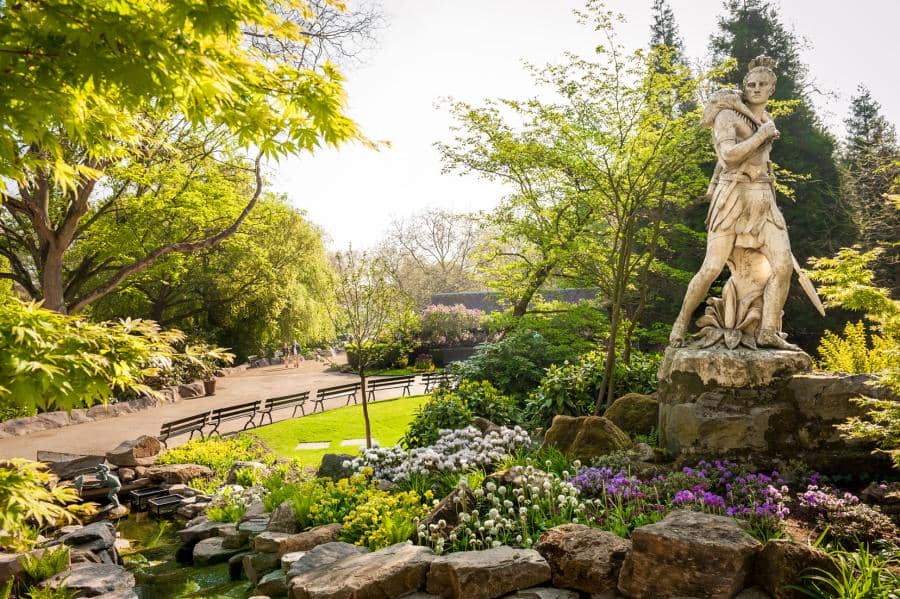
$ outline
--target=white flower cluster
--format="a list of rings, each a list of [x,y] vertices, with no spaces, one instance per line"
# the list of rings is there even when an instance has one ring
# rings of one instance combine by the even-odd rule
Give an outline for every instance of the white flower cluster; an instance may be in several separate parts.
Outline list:
[[[246,488],[240,485],[235,484],[221,486],[212,497],[208,507],[223,507],[230,504],[242,504],[248,506],[254,503],[261,501],[265,490],[261,487],[257,486]]]
[[[536,542],[542,531],[557,524],[584,521],[588,506],[581,498],[577,487],[553,474],[528,466],[513,466],[505,475],[508,485],[489,480],[480,488],[472,490],[478,506],[470,506],[467,512],[458,505],[459,526],[450,528],[444,519],[430,525],[418,524],[418,543],[430,546],[439,554],[449,551],[479,550],[505,545],[529,548]]]
[[[423,475],[431,473],[457,473],[497,464],[516,450],[529,446],[532,442],[527,431],[517,426],[510,428],[504,427],[486,434],[471,426],[463,429],[440,431],[440,439],[432,446],[405,451],[400,445],[364,450],[362,456],[353,460],[349,465],[357,472],[369,466],[373,471],[373,478],[395,482],[409,479],[413,475]]]

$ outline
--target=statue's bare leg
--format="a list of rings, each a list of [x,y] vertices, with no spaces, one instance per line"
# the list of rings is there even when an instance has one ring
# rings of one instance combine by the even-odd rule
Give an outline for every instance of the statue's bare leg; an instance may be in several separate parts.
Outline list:
[[[686,332],[688,328],[690,317],[696,309],[705,299],[711,285],[721,273],[734,247],[735,234],[712,234],[708,237],[706,254],[703,263],[698,271],[694,276],[688,286],[681,309],[670,334],[670,346],[675,347],[680,347],[684,345]]]
[[[763,308],[759,330],[757,334],[757,346],[789,350],[801,350],[798,346],[787,342],[779,333],[782,312],[788,295],[793,268],[792,257],[789,239],[786,230],[778,228],[772,224],[767,224],[765,240],[760,250],[765,255],[771,266],[771,272],[765,287],[763,297]]]

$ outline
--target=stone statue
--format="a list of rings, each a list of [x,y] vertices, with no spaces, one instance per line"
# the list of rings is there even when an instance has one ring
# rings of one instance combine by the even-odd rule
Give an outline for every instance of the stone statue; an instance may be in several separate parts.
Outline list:
[[[773,172],[769,156],[773,143],[781,135],[765,109],[776,85],[775,60],[761,55],[751,61],[743,83],[743,91],[725,88],[713,95],[705,109],[701,124],[712,129],[712,137],[718,160],[708,191],[710,202],[706,221],[708,234],[706,255],[699,271],[690,282],[681,309],[670,336],[672,347],[684,347],[690,317],[706,296],[710,287],[727,263],[731,275],[724,288],[722,298],[709,298],[705,315],[696,322],[702,329],[690,345],[706,347],[722,342],[731,350],[741,345],[753,349],[760,347],[799,351],[799,347],[788,342],[781,326],[783,307],[787,299],[792,271],[797,271],[802,287],[823,316],[824,309],[811,282],[802,272],[792,253],[784,219],[776,204]]]

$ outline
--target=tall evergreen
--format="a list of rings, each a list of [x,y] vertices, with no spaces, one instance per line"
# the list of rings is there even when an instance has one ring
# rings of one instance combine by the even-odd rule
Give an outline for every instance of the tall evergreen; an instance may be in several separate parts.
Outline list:
[[[671,49],[675,54],[678,59],[683,60],[684,54],[684,48],[683,41],[680,36],[673,12],[667,0],[654,0],[652,7],[653,22],[651,25],[651,33],[650,46],[653,48],[664,45]]]
[[[882,115],[880,106],[865,86],[859,85],[856,96],[851,99],[850,115],[845,121],[847,128],[847,137],[841,159],[845,172],[845,194],[849,198],[860,233],[860,240],[867,249],[882,247],[885,252],[875,272],[879,283],[897,291],[900,287],[900,213],[894,201],[888,196],[900,175],[900,151],[895,127]]]
[[[800,42],[795,34],[784,26],[774,5],[767,0],[724,0],[724,13],[718,20],[718,31],[712,36],[710,44],[714,58],[720,61],[730,58],[737,59],[738,66],[722,83],[740,87],[750,60],[763,53],[779,60],[777,83],[773,99],[799,101],[790,114],[775,119],[782,138],[774,144],[771,158],[779,167],[799,176],[789,183],[795,193],[794,201],[779,196],[778,201],[788,224],[793,252],[802,265],[809,256],[831,256],[841,247],[853,243],[856,233],[851,214],[840,198],[840,177],[835,158],[836,142],[817,117],[807,92],[808,76],[806,67],[799,58]],[[785,324],[802,342],[811,343],[824,324],[820,320],[812,320],[813,311],[795,284],[786,308]]]

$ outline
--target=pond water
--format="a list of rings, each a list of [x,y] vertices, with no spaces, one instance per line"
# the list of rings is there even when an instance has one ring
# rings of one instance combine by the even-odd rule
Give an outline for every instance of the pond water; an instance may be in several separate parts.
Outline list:
[[[176,599],[193,598],[216,599],[243,599],[249,596],[251,588],[246,580],[234,581],[230,579],[227,564],[199,567],[187,566],[176,562],[175,554],[180,544],[176,532],[179,525],[170,521],[159,521],[151,519],[145,514],[135,514],[119,521],[116,525],[122,539],[129,540],[131,548],[120,551],[127,569],[134,574],[137,584],[135,591],[141,599]]]

